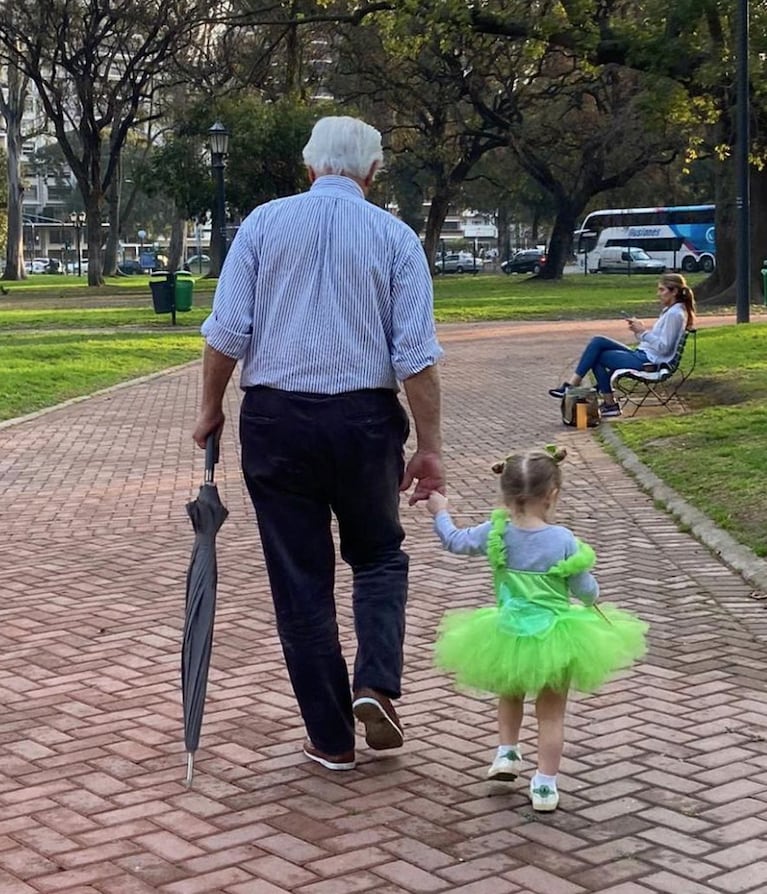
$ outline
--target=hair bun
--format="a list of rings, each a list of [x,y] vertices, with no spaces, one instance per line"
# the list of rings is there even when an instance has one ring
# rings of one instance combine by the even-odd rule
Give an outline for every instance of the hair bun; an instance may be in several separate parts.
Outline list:
[[[499,475],[502,474],[505,466],[505,461],[498,461],[491,466],[491,469],[494,473]]]
[[[564,461],[567,455],[567,450],[563,447],[558,447],[552,444],[546,445],[545,450],[554,461],[558,464]]]

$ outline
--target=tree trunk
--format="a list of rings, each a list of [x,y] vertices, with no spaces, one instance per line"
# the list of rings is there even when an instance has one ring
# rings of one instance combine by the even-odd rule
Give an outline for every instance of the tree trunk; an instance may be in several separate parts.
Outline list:
[[[695,289],[697,300],[709,306],[732,304],[736,298],[738,221],[735,203],[734,164],[729,158],[722,166],[716,179],[716,267],[712,274]],[[764,300],[761,271],[764,261],[767,257],[767,170],[759,171],[752,167],[750,171],[750,303],[758,303]]]
[[[101,205],[100,196],[94,192],[89,195],[86,205],[86,225],[88,256],[88,287],[104,285],[103,270],[104,257],[102,247],[103,233],[101,223]]]
[[[715,182],[715,215],[716,267],[710,276],[695,289],[697,300],[720,305],[733,300],[736,275],[736,210],[734,200],[735,191],[734,174],[734,163],[729,159],[717,167]]]
[[[761,271],[763,267],[767,268],[767,255],[767,169],[758,170],[753,167],[751,172],[750,207],[751,239],[751,302],[761,304],[765,303]]]
[[[23,240],[23,203],[24,187],[20,168],[21,164],[21,136],[20,127],[12,127],[9,123],[7,137],[8,202],[7,207],[8,224],[7,231],[6,266],[2,277],[4,280],[19,281],[24,280],[27,276],[24,263]]]
[[[497,222],[498,238],[497,245],[499,261],[506,260],[511,256],[511,225],[508,207],[505,206],[497,210]]]
[[[186,221],[181,210],[175,208],[175,214],[172,224],[171,233],[168,251],[168,268],[173,271],[182,269],[185,254],[186,236]]]
[[[578,220],[586,205],[586,202],[569,202],[560,204],[554,223],[550,241],[547,251],[546,263],[539,277],[549,280],[562,279],[564,267],[571,252],[573,233],[577,225]]]
[[[424,247],[427,259],[431,269],[433,270],[436,251],[442,227],[448,212],[451,200],[475,164],[490,147],[484,145],[479,141],[475,139],[470,146],[465,148],[461,157],[447,173],[443,173],[437,180],[427,221],[424,243]]]
[[[434,264],[441,231],[449,209],[450,201],[450,188],[446,183],[436,187],[432,198],[426,225],[424,244],[424,249],[430,269],[434,270]]]
[[[8,225],[7,229],[6,264],[2,279],[9,281],[20,281],[26,279],[23,248],[23,203],[24,187],[21,166],[23,137],[22,136],[22,118],[26,95],[26,82],[14,66],[7,65],[8,86],[6,95],[8,99],[1,104],[6,126],[8,191],[7,206]]]
[[[116,177],[113,181],[107,195],[108,227],[104,253],[103,270],[105,275],[115,275],[120,261],[118,256],[119,246],[121,195],[121,177]]]

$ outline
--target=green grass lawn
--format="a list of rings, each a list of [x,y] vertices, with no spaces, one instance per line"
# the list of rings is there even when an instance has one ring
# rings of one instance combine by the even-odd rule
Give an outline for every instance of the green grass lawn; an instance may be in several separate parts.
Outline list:
[[[155,314],[149,298],[145,300],[133,301],[125,306],[101,307],[80,307],[44,308],[30,307],[10,309],[0,309],[0,333],[10,330],[93,329],[132,327],[159,329],[172,328],[171,314]],[[182,327],[193,327],[197,330],[210,311],[211,295],[198,300],[190,311],[176,313],[176,325]]]
[[[553,319],[615,318],[622,311],[639,316],[657,315],[658,304],[656,296],[657,277],[639,276],[569,275],[558,281],[546,281],[518,275],[474,276],[439,277],[435,282],[435,316],[438,322]]]
[[[652,316],[657,313],[656,278],[644,276],[592,276],[570,275],[560,281],[548,282],[524,276],[485,275],[475,276],[443,276],[435,281],[435,316],[438,322],[468,322],[513,319],[525,320],[540,319],[614,318],[622,311],[641,316]],[[52,325],[62,328],[81,327],[164,325],[169,318],[153,314],[148,279],[144,277],[124,277],[109,281],[103,290],[86,290],[80,285],[37,292],[11,284],[11,294],[0,298],[0,331],[5,328],[40,328]],[[198,325],[212,299],[214,281],[202,279],[195,282],[195,308],[188,314],[178,314],[179,324]],[[41,276],[31,278],[44,281],[48,279],[72,280],[72,277]],[[58,311],[55,318],[48,317],[48,311]]]
[[[698,331],[698,363],[683,392],[692,412],[682,415],[655,415],[626,420],[615,428],[624,442],[663,480],[740,541],[762,556],[767,556],[767,455],[767,411],[764,400],[767,389],[767,323],[751,323],[747,326],[732,326]]]
[[[202,342],[198,334],[156,333],[100,333],[96,331],[88,335],[58,332],[0,335],[0,354],[2,369],[0,380],[0,419],[10,419],[124,381],[177,365],[201,357]]]
[[[78,293],[90,293],[94,291],[88,286],[87,275],[79,277],[73,274],[28,274],[26,279],[19,281],[2,281],[2,286],[7,292],[9,296],[55,292]],[[117,291],[149,290],[150,277],[146,275],[133,275],[125,276],[106,276],[103,290]],[[201,278],[193,274],[196,281]]]
[[[177,315],[178,327],[171,327],[170,315],[154,315],[147,277],[124,277],[96,291],[72,284],[73,277],[35,276],[23,285],[10,284],[10,294],[0,297],[0,420],[15,417],[116,383],[197,358],[203,345],[197,329],[210,309],[214,281],[197,280],[193,310]],[[767,394],[767,321],[762,304],[752,306],[752,324],[699,330],[699,360],[685,393],[692,412],[682,416],[666,414],[621,421],[613,428],[658,475],[733,535],[761,555],[767,555],[767,538],[763,520],[767,515],[767,417],[762,396]],[[538,281],[524,276],[483,276],[446,276],[435,281],[435,316],[439,322],[553,319],[611,319],[623,311],[651,319],[658,313],[655,276],[569,276],[559,282]],[[733,308],[701,308],[701,312],[733,312]],[[35,289],[33,280],[42,281],[46,289]]]

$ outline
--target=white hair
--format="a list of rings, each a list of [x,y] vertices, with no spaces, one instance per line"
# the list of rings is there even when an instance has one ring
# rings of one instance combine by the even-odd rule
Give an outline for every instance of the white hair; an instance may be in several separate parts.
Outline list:
[[[317,176],[329,174],[343,174],[361,179],[367,177],[374,162],[381,164],[383,155],[380,132],[361,120],[347,116],[330,116],[319,119],[315,124],[308,142],[303,150],[304,163],[313,169]]]

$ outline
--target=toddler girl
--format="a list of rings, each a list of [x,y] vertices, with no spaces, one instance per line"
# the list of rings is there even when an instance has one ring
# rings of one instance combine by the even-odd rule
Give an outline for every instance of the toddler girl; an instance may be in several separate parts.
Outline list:
[[[597,609],[598,585],[590,570],[595,562],[594,551],[567,528],[553,523],[561,482],[560,464],[567,452],[551,447],[512,455],[492,468],[499,475],[505,508],[493,511],[490,521],[472,528],[457,529],[447,511],[447,498],[434,491],[427,500],[436,532],[447,551],[465,555],[487,555],[491,566],[496,599],[494,606],[448,612],[442,621],[435,649],[435,664],[453,673],[457,684],[498,694],[499,749],[487,775],[489,779],[511,781],[518,775],[521,758],[519,740],[525,694],[534,695],[538,725],[538,769],[529,786],[534,811],[555,811],[559,801],[557,779],[564,741],[564,718],[568,690],[593,692],[618,669],[628,667],[645,652],[646,623],[608,603]],[[581,604],[569,602],[572,594]]]

